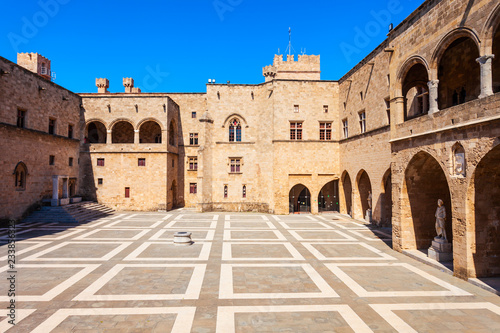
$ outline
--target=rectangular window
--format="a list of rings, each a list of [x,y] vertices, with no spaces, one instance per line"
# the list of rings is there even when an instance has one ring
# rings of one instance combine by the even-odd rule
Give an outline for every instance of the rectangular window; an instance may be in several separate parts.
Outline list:
[[[98,178],[98,185],[102,185],[103,183],[103,178]]]
[[[324,113],[328,113],[328,105],[323,105],[323,109]]]
[[[72,139],[73,137],[73,125],[69,124],[71,125],[68,125],[68,138]]]
[[[72,167],[73,165],[73,157],[69,157],[69,166]]]
[[[48,133],[51,134],[55,134],[56,128],[56,119],[50,118],[49,117],[49,122]]]
[[[138,158],[138,166],[146,166],[146,159],[144,158]]]
[[[195,171],[196,171],[198,166],[197,161],[197,157],[189,157],[188,160],[188,170]]]
[[[343,130],[343,136],[344,138],[348,138],[348,121],[349,120],[346,119],[342,120]]]
[[[190,194],[196,194],[197,192],[197,183],[190,183]]]
[[[297,113],[299,112],[299,105],[294,105],[294,112]]]
[[[54,155],[50,155],[49,158],[49,165],[54,165],[55,163],[55,157]]]
[[[390,100],[391,99],[387,98],[385,100],[386,107],[386,111],[388,123],[390,126]]]
[[[365,111],[363,111],[358,114],[359,116],[360,129],[361,133],[365,133],[366,131],[366,115]]]
[[[332,128],[332,123],[330,122],[320,122],[320,140],[325,141],[329,141],[331,140]]]
[[[190,145],[198,145],[198,133],[190,133]]]
[[[191,113],[192,118],[196,118],[196,111],[194,111],[192,112]]]
[[[97,161],[97,166],[104,166],[105,164],[105,159],[103,158],[98,158]]]
[[[21,128],[25,128],[26,122],[26,111],[20,110],[18,108],[17,121],[17,127]]]
[[[125,198],[130,198],[130,189],[129,187],[125,187]]]
[[[233,173],[240,173],[241,171],[241,159],[239,158],[231,158],[230,161],[230,172]]]
[[[302,140],[302,122],[291,122],[290,125],[290,140]]]

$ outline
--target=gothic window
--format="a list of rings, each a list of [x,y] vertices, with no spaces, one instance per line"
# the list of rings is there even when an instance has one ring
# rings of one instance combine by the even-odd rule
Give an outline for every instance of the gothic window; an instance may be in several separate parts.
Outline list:
[[[229,130],[229,141],[232,142],[241,142],[242,136],[241,128],[241,124],[239,120],[235,117],[234,119],[230,121]]]
[[[16,190],[21,190],[19,191],[25,190],[26,186],[26,182],[27,170],[26,166],[23,162],[19,162],[16,167],[14,172],[15,178],[15,186]]]

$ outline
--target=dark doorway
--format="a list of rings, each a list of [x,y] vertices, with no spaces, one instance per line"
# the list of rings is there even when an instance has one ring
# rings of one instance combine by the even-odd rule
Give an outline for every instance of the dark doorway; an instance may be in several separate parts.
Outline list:
[[[324,185],[320,192],[318,196],[318,212],[338,212],[339,210],[338,184],[338,180],[334,180]]]
[[[289,210],[290,214],[303,213],[310,213],[311,209],[310,198],[310,192],[307,187],[301,184],[297,184],[290,190],[289,197]]]

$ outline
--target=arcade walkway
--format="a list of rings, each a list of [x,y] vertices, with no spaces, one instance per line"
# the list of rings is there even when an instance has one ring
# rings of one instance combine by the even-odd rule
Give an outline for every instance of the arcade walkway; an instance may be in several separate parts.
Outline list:
[[[118,213],[83,225],[41,224],[35,223],[20,225],[16,228],[16,255],[14,287],[16,294],[15,329],[8,322],[9,288],[7,258],[7,245],[1,246],[0,301],[0,331],[44,333],[53,332],[221,332],[405,332],[500,332],[500,297],[391,250],[386,243],[391,236],[379,231],[372,231],[364,225],[339,215],[300,215],[282,216],[236,213],[211,213],[197,214],[187,210],[180,210],[172,213]],[[195,244],[187,247],[172,245],[173,231],[192,231]],[[8,232],[4,229],[0,236],[6,241]]]

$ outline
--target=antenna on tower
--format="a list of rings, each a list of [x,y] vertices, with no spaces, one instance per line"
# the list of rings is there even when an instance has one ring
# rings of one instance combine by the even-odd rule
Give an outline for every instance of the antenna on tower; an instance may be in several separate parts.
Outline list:
[[[285,52],[286,53],[288,51],[288,55],[291,55],[292,51],[292,48],[294,52],[295,51],[292,46],[291,41],[291,27],[289,27],[289,41],[288,46]]]

